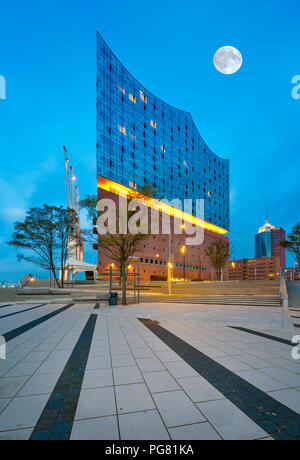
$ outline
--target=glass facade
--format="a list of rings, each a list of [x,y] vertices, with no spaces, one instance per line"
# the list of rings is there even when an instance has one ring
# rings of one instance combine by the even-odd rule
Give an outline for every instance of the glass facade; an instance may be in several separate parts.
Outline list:
[[[135,188],[151,182],[169,201],[177,198],[181,200],[188,199],[196,200],[201,198],[205,200],[204,219],[224,229],[229,230],[229,161],[219,157],[212,152],[203,140],[194,122],[190,113],[175,108],[162,101],[145,88],[129,73],[112,52],[99,33],[97,33],[97,174],[127,187]],[[194,201],[193,213],[196,206]]]
[[[271,230],[268,230],[263,232],[256,235],[255,238],[255,258],[270,257],[271,257],[272,253],[271,248]]]

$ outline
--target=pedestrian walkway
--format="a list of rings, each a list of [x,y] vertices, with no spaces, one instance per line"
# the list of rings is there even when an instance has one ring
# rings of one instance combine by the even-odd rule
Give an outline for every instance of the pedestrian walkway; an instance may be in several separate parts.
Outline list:
[[[292,308],[299,308],[300,310],[300,281],[287,281],[287,287],[289,299],[289,306]]]
[[[0,321],[0,334],[11,338],[7,343],[7,359],[0,361],[0,440],[13,439],[33,439],[164,440],[225,439],[243,440],[250,439],[300,439],[300,361],[293,360],[291,354],[294,331],[292,323],[288,323],[281,308],[236,306],[172,304],[145,304],[123,307],[108,307],[94,304],[48,304],[34,310],[32,304],[9,306],[2,310],[8,316]]]

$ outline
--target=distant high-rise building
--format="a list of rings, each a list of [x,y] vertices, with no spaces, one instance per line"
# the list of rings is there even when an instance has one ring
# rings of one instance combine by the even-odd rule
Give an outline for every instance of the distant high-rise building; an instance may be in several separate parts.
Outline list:
[[[286,238],[286,233],[284,229],[280,228],[275,228],[275,229],[271,231],[271,235],[272,241],[271,239],[272,247],[272,256],[279,257],[280,259],[280,267],[282,268],[286,267],[286,250],[284,247],[280,246],[280,242],[285,240]]]
[[[229,267],[229,280],[249,281],[270,280],[280,280],[280,257],[263,257],[261,258],[249,259],[235,260],[230,262]]]
[[[272,257],[280,257],[280,266],[281,268],[286,266],[286,252],[285,248],[281,247],[280,244],[281,241],[285,240],[286,236],[286,232],[281,227],[277,228],[269,223],[267,218],[264,226],[259,229],[259,233],[255,237],[255,258]]]

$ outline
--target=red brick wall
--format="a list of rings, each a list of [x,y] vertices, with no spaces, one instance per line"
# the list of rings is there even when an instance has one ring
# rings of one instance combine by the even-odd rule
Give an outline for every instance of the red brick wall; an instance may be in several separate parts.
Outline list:
[[[167,279],[168,272],[169,252],[169,235],[161,235],[152,235],[146,240],[142,242],[140,249],[136,252],[135,256],[138,260],[133,259],[131,263],[132,267],[137,270],[139,264],[141,280],[148,281],[152,279]],[[216,279],[216,274],[208,258],[205,253],[205,250],[210,243],[216,240],[229,241],[226,236],[215,233],[211,231],[204,230],[204,243],[196,246],[186,246],[185,265],[185,277],[195,280],[207,280]],[[184,274],[184,256],[181,252],[181,248],[185,243],[185,234],[177,235],[171,234],[171,245],[173,257],[173,278],[183,278]],[[111,257],[99,246],[98,257],[98,267],[99,273],[104,273],[113,262]],[[118,203],[118,196],[110,192],[99,189],[99,198],[109,198]],[[224,271],[224,280],[228,279],[228,267]],[[173,229],[172,222],[173,218],[171,218],[171,228]]]

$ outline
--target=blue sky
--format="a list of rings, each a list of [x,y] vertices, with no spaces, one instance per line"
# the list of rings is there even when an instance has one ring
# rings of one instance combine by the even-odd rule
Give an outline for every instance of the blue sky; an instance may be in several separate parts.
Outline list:
[[[300,32],[299,25],[300,5],[298,0],[231,1],[173,0],[112,0],[58,1],[44,2],[28,0],[2,3],[0,37],[0,72],[7,80],[7,100],[0,100],[0,278],[14,279],[21,273],[37,269],[16,262],[14,250],[6,245],[15,221],[23,217],[27,208],[44,204],[62,204],[66,203],[62,145],[67,146],[82,195],[96,192],[96,113],[95,108],[96,56],[96,32],[97,28],[121,61],[142,84],[168,103],[191,112],[202,135],[213,151],[231,160],[231,238],[236,249],[235,258],[254,256],[254,235],[264,222],[266,207],[273,224],[289,230],[300,218],[299,206],[300,134],[299,125],[300,101],[291,98],[292,76],[300,74]],[[223,45],[233,45],[241,51],[244,61],[242,69],[235,75],[229,76],[218,73],[212,63],[214,52]],[[96,261],[96,253],[90,250],[87,255],[89,261]]]

